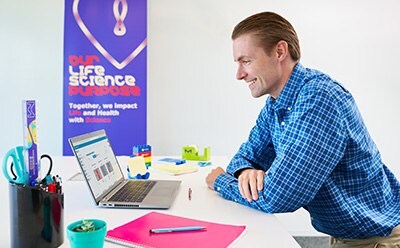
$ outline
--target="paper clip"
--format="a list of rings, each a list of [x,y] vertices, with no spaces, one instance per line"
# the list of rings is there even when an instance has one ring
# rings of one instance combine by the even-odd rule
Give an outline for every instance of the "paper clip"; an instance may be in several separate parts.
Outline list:
[[[202,167],[208,166],[212,164],[210,161],[202,161],[198,162],[198,164],[201,168]]]

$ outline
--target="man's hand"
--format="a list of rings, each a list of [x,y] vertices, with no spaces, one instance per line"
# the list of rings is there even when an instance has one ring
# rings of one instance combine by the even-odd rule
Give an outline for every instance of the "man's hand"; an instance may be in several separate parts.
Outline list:
[[[261,170],[251,169],[244,169],[240,174],[238,178],[238,184],[239,190],[242,196],[248,200],[250,202],[253,200],[257,200],[258,198],[258,191],[260,191],[263,189],[264,179],[265,172]]]
[[[214,190],[214,184],[217,177],[222,174],[225,173],[225,170],[220,167],[216,167],[218,168],[213,169],[207,176],[205,180],[207,185],[210,189]]]

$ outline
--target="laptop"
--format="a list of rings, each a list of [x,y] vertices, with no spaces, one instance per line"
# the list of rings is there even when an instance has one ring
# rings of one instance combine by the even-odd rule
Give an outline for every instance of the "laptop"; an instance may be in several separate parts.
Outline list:
[[[81,169],[94,200],[97,206],[101,207],[116,208],[135,208],[158,209],[168,209],[176,197],[181,181],[165,180],[133,180],[125,179],[123,173],[115,155],[106,133],[105,130],[100,130],[69,138],[69,142]]]

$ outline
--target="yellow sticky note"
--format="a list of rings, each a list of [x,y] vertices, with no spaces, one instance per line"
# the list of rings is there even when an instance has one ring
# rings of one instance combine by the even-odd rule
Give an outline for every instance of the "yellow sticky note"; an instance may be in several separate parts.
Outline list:
[[[138,174],[142,174],[141,175],[145,174],[147,170],[146,167],[144,157],[140,156],[136,156],[138,157],[133,157],[129,158],[128,165],[130,175],[134,176]]]
[[[188,165],[178,165],[170,164],[166,164],[164,165],[158,165],[152,166],[153,169],[162,172],[167,173],[173,175],[178,175],[195,172],[197,171],[197,167],[196,166]]]

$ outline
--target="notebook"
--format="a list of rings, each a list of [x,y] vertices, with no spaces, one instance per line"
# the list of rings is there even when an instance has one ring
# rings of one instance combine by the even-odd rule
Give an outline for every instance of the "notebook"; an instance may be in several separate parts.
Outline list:
[[[188,247],[192,248],[203,247],[227,247],[233,243],[245,232],[246,225],[230,225],[204,221],[167,214],[156,212],[151,212],[143,216],[113,229],[107,231],[106,241],[112,242],[131,247],[155,247],[159,248],[168,247]],[[158,228],[173,227],[192,226],[204,226],[207,230],[180,232],[174,232],[154,234],[149,232],[150,229]]]
[[[100,130],[69,138],[69,142],[82,171],[86,182],[89,187],[96,205],[101,207],[134,208],[168,209],[174,200],[178,191],[181,182],[176,180],[131,180],[125,179],[120,166],[117,160],[105,131],[106,130]]]

